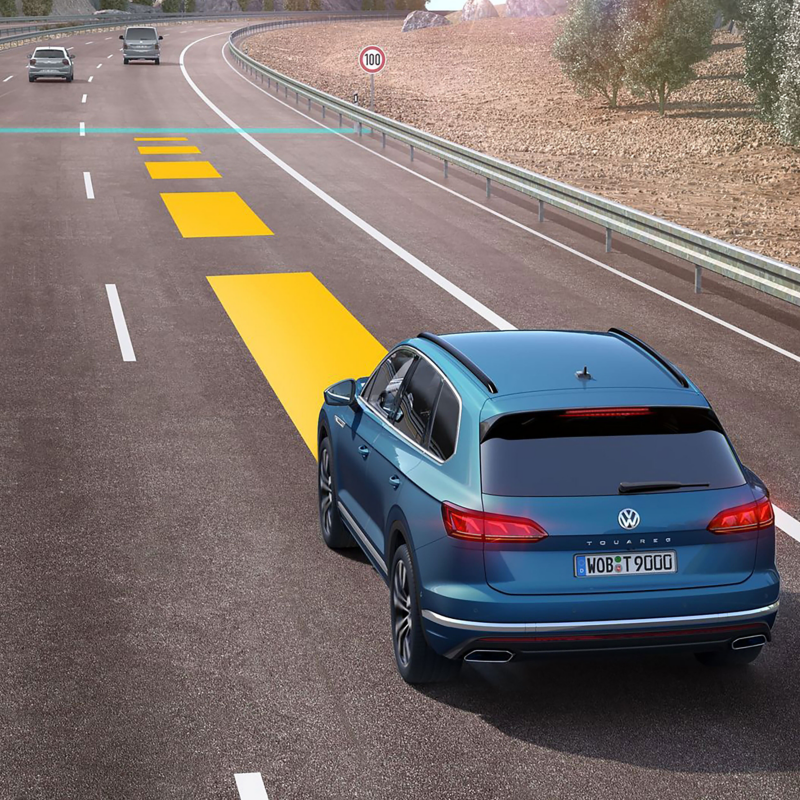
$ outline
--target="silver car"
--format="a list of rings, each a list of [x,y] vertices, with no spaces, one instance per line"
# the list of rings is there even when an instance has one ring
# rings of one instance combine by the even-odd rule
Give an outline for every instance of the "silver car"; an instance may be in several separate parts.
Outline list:
[[[119,37],[123,42],[123,63],[127,65],[132,60],[152,60],[156,65],[160,64],[160,47],[158,42],[164,38],[157,34],[155,27],[128,27],[124,35]]]
[[[73,63],[75,56],[69,53],[65,47],[37,47],[29,57],[28,72],[29,82],[34,82],[39,78],[63,78],[68,82],[72,82],[74,77],[74,67]]]

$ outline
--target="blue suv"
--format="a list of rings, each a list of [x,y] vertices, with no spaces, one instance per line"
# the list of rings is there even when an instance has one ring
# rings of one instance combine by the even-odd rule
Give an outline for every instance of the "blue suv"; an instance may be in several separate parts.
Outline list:
[[[367,378],[344,380],[326,389],[319,419],[319,508],[323,539],[331,549],[359,545],[389,586],[392,636],[398,671],[410,684],[441,680],[455,674],[462,661],[493,662],[558,653],[654,649],[692,652],[705,664],[751,663],[770,639],[780,600],[773,511],[765,484],[740,461],[709,402],[682,372],[642,341],[622,330],[604,332],[554,331],[500,331],[418,336],[396,346]]]

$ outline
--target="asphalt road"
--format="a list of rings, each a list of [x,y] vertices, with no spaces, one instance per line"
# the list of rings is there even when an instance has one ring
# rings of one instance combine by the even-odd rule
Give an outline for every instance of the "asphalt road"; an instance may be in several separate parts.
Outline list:
[[[696,380],[718,410],[744,460],[768,482],[778,507],[800,518],[800,363],[767,345],[800,355],[800,314],[795,307],[707,275],[702,296],[694,296],[692,268],[626,243],[606,256],[599,231],[557,214],[538,224],[533,206],[500,190],[487,202],[481,182],[453,170],[445,183],[439,164],[352,134],[312,133],[320,114],[271,99],[226,64],[221,55],[227,24],[167,28],[161,65],[123,65],[116,32],[69,38],[77,56],[75,83],[27,83],[23,48],[0,52],[0,306],[0,798],[239,798],[235,774],[260,772],[269,800],[343,798],[744,798],[800,798],[800,600],[800,542],[780,531],[777,554],[785,588],[774,640],[754,668],[734,673],[712,672],[685,656],[466,667],[458,683],[419,690],[403,684],[394,667],[388,623],[388,591],[364,558],[326,551],[318,531],[314,458],[215,294],[207,277],[309,271],[385,347],[416,332],[490,328],[489,321],[402,255],[406,252],[516,327],[626,328],[652,343]],[[183,237],[160,192],[235,192],[272,234]],[[209,160],[222,178],[153,180],[144,162]],[[134,136],[182,136],[202,154],[143,155]],[[123,361],[105,284],[116,286],[136,361]],[[714,317],[710,320],[580,256],[588,256]],[[243,129],[273,129],[251,135],[272,157],[232,130],[192,85]],[[210,229],[243,220],[211,209],[199,216]],[[301,336],[302,297],[288,327],[285,340]],[[311,345],[336,355],[337,329]]]

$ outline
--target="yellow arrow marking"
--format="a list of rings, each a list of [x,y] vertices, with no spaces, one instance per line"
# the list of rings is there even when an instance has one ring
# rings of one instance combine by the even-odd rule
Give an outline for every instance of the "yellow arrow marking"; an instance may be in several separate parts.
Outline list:
[[[339,380],[368,376],[386,353],[385,349],[312,273],[280,273],[208,277],[210,284],[249,350],[315,458],[317,453],[317,422],[325,388]]]

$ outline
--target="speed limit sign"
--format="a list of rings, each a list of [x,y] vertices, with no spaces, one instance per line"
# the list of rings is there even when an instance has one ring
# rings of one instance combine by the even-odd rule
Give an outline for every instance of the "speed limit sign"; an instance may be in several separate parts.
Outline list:
[[[359,64],[364,71],[370,74],[374,74],[378,73],[384,68],[386,61],[386,57],[384,51],[379,47],[373,45],[363,48],[359,56]]]

